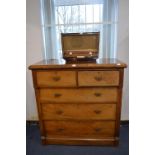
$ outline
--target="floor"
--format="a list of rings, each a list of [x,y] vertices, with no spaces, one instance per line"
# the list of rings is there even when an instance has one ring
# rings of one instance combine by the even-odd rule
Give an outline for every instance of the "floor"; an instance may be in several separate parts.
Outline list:
[[[39,127],[37,123],[27,123],[26,128],[26,140],[27,138],[26,147],[27,151],[26,155],[128,155],[129,153],[129,126],[127,125],[122,125],[120,129],[120,143],[118,147],[114,147],[88,146],[73,146],[55,145],[42,145],[40,140],[40,136]]]

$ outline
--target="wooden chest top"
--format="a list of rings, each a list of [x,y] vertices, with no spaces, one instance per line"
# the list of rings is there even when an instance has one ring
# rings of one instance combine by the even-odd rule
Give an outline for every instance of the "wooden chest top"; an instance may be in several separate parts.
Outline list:
[[[29,69],[33,70],[38,69],[65,69],[70,68],[68,69],[72,68],[77,69],[75,68],[80,69],[88,69],[99,68],[104,69],[102,68],[106,69],[111,68],[113,69],[116,68],[120,69],[118,68],[126,68],[127,66],[126,64],[122,62],[117,59],[98,59],[94,62],[83,62],[85,61],[81,62],[77,61],[70,63],[67,62],[63,59],[50,59],[46,60],[43,60],[30,66],[29,65]]]

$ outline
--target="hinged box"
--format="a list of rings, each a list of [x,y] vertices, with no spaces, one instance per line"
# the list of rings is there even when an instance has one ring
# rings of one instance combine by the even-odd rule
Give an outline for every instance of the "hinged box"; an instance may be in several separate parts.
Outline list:
[[[98,32],[90,32],[88,33],[62,33],[61,36],[62,46],[63,58],[68,61],[81,60],[94,60],[98,58],[99,50],[99,37],[100,33]]]

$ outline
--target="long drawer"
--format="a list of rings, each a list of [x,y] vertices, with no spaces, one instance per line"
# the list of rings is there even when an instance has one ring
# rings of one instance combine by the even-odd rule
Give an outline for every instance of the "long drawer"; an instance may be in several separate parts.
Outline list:
[[[37,83],[38,87],[72,87],[76,86],[76,72],[74,71],[38,71],[36,75],[37,77]]]
[[[119,71],[79,71],[78,74],[78,85],[81,86],[118,86],[119,84]]]
[[[77,120],[81,119],[86,120],[115,120],[116,110],[116,104],[79,104],[62,104],[56,103],[58,104],[42,104],[42,119],[45,120],[68,120],[72,119]]]
[[[73,102],[71,103],[80,102],[94,102],[96,103],[101,102],[99,103],[108,102],[116,102],[117,100],[117,88],[90,88],[92,89],[86,88],[82,88],[84,89],[40,89],[40,101],[43,102]]]
[[[115,132],[115,121],[44,121],[44,125],[46,134],[46,136],[51,137],[55,136],[62,137],[72,137],[76,136],[81,137],[79,136],[87,137],[91,138],[95,136],[100,136],[100,138],[105,137],[113,137]]]

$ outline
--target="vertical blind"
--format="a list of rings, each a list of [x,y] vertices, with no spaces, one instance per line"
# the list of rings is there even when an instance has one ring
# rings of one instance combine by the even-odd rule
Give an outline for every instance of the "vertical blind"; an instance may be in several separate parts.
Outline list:
[[[117,20],[118,12],[118,0],[40,0],[41,4],[41,11],[42,27],[44,47],[44,55],[45,59],[53,59],[62,57],[61,40],[61,33],[72,33],[93,32],[100,32],[100,37],[99,58],[116,58],[117,38],[117,28],[118,18]]]

